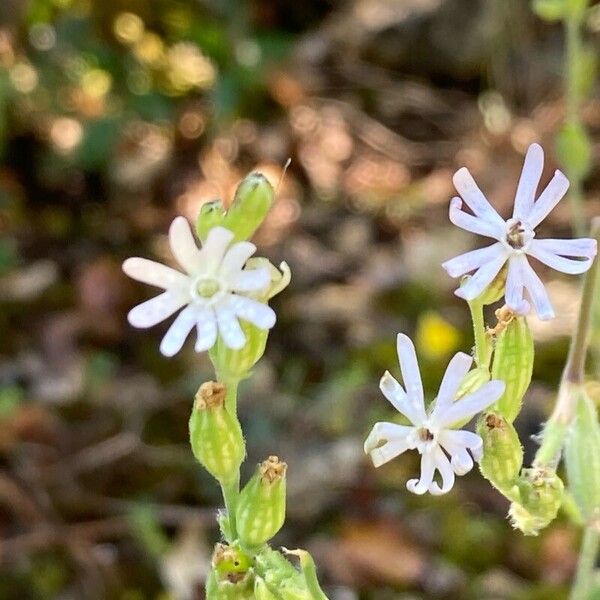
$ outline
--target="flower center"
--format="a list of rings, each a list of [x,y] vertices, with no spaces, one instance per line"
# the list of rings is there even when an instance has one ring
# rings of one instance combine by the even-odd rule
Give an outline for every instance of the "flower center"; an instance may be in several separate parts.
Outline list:
[[[200,297],[205,298],[210,298],[214,296],[220,289],[220,285],[218,281],[214,279],[210,278],[206,278],[201,280],[197,282],[196,287],[197,292]]]
[[[508,219],[506,223],[506,228],[505,243],[514,250],[525,252],[535,234],[531,228],[518,219]]]
[[[200,276],[193,281],[191,287],[191,294],[194,299],[201,302],[211,304],[221,297],[225,290],[221,282],[218,278],[210,276]]]
[[[424,427],[417,429],[417,434],[419,438],[422,442],[426,442],[431,441],[434,439],[434,434],[428,429]]]

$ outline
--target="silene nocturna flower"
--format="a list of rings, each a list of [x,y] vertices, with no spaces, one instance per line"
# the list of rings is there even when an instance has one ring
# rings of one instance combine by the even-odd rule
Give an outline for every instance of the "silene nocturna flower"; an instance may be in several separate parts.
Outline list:
[[[229,348],[239,350],[245,345],[247,339],[238,320],[248,321],[260,329],[271,329],[276,321],[275,312],[266,304],[253,297],[268,288],[271,282],[271,273],[268,267],[245,268],[246,263],[256,250],[256,246],[248,241],[233,243],[234,234],[228,229],[218,226],[211,229],[203,246],[198,248],[187,220],[183,217],[176,217],[170,226],[169,239],[171,251],[184,272],[144,258],[128,258],[123,264],[123,271],[135,280],[164,289],[163,293],[134,307],[128,314],[129,324],[142,329],[158,324],[183,307],[161,341],[160,350],[164,356],[173,356],[180,350],[192,329],[197,328],[196,352],[207,351],[215,344],[218,334]]]
[[[455,476],[466,474],[481,457],[483,444],[481,437],[471,431],[456,429],[456,424],[468,420],[497,401],[504,391],[505,383],[498,380],[488,381],[476,391],[456,400],[459,386],[471,367],[473,358],[464,353],[457,353],[449,363],[436,398],[428,409],[425,405],[423,387],[414,346],[410,339],[405,334],[397,334],[397,348],[404,387],[387,371],[380,380],[380,388],[384,395],[397,410],[409,420],[410,425],[382,422],[376,423],[364,444],[365,453],[369,453],[375,467],[379,467],[408,450],[417,450],[421,455],[421,471],[419,479],[410,479],[406,485],[408,490],[416,494],[430,493],[440,495],[448,492],[454,484]],[[436,470],[441,475],[441,486],[435,479]]]
[[[540,144],[531,144],[528,149],[516,193],[512,217],[505,221],[490,204],[475,182],[467,168],[461,168],[454,175],[453,182],[461,197],[452,198],[449,213],[451,222],[464,230],[498,240],[493,245],[471,251],[443,263],[443,268],[453,277],[460,277],[469,273],[474,273],[455,293],[466,300],[472,300],[478,297],[496,277],[508,261],[505,295],[506,304],[515,312],[526,315],[530,309],[530,304],[524,297],[526,291],[540,319],[547,320],[554,317],[554,310],[542,282],[530,264],[527,257],[532,257],[560,272],[570,274],[582,274],[590,268],[597,251],[597,242],[593,239],[535,239],[535,229],[553,209],[565,194],[569,186],[569,181],[563,173],[557,170],[551,180],[536,200],[536,193],[543,169],[544,154]],[[462,211],[463,201],[471,210],[473,214]]]

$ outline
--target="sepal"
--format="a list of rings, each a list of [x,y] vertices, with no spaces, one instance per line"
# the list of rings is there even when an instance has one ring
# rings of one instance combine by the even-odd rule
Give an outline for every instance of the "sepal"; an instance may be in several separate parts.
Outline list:
[[[260,547],[273,537],[281,528],[285,520],[286,500],[286,475],[287,465],[275,456],[271,456],[259,465],[255,473],[240,493],[236,513],[236,520],[239,538],[244,546],[250,548]]]
[[[213,477],[223,484],[232,483],[239,475],[239,469],[245,457],[245,444],[242,431],[237,417],[229,412],[225,407],[226,390],[223,384],[215,382],[207,382],[201,385],[196,395],[195,402],[189,422],[190,443],[195,457]]]

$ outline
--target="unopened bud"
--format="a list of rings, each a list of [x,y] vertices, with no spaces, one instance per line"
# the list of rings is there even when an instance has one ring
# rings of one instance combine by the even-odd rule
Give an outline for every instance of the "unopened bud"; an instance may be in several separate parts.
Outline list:
[[[504,381],[506,385],[504,393],[494,406],[494,410],[501,414],[508,422],[513,422],[520,412],[524,395],[528,388],[531,380],[534,357],[533,337],[524,317],[514,316],[497,336],[491,374],[492,378]]]
[[[203,204],[196,222],[196,231],[200,240],[205,243],[209,232],[213,227],[221,226],[225,217],[225,210],[221,201],[222,200],[216,200]]]
[[[236,416],[229,413],[225,407],[225,400],[226,390],[223,384],[215,382],[206,382],[200,386],[195,401],[189,423],[190,440],[194,456],[207,470],[214,477],[221,483],[230,483],[238,477],[240,466],[245,456],[245,444],[241,428]]]
[[[536,535],[551,522],[555,519],[562,502],[564,489],[562,481],[553,470],[540,467],[535,467],[530,469],[523,469],[517,485],[520,499],[511,503],[509,514],[513,527],[520,530],[526,535]]]
[[[517,433],[513,425],[500,415],[493,413],[487,413],[480,418],[477,425],[477,432],[483,440],[483,455],[479,462],[479,468],[484,477],[500,491],[509,493],[512,487],[516,484],[523,461],[523,450]]]
[[[577,399],[576,413],[565,442],[565,460],[569,489],[584,521],[588,524],[600,525],[600,427],[598,420],[597,411],[592,401],[585,392],[581,391]]]
[[[264,220],[274,201],[274,189],[264,175],[254,172],[246,176],[239,185],[236,191],[234,199],[226,214],[222,225],[234,233],[235,241],[248,240],[260,226]]]
[[[287,465],[275,456],[272,456],[258,466],[257,470],[240,493],[236,513],[236,520],[239,538],[244,545],[250,547],[257,547],[262,545],[272,538],[281,528],[285,519],[286,497],[286,473]]]

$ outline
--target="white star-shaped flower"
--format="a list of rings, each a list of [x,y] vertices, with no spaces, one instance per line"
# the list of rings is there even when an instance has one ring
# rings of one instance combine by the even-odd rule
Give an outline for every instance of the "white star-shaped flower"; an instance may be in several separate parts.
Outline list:
[[[425,406],[423,388],[414,346],[406,335],[397,334],[397,350],[405,389],[400,385],[389,372],[385,373],[380,382],[380,389],[393,406],[411,422],[410,426],[386,422],[376,423],[364,444],[365,452],[370,455],[374,465],[378,467],[408,450],[417,449],[421,456],[421,478],[409,480],[406,485],[408,490],[416,494],[423,494],[428,491],[435,495],[447,493],[454,484],[455,476],[467,473],[482,456],[483,441],[480,436],[472,432],[453,428],[454,424],[468,420],[497,401],[504,391],[505,383],[496,379],[488,382],[474,392],[455,401],[460,384],[470,369],[473,359],[465,353],[457,353],[447,366],[437,397],[428,411]],[[434,479],[436,469],[441,477],[441,487]]]
[[[484,248],[471,251],[443,263],[443,267],[453,278],[474,272],[468,281],[454,293],[467,300],[472,300],[479,296],[494,279],[508,261],[508,268],[505,295],[506,303],[513,311],[524,314],[530,311],[530,303],[523,297],[526,290],[541,320],[554,318],[554,311],[543,284],[529,263],[528,255],[558,271],[569,274],[579,274],[589,270],[597,251],[597,242],[593,239],[535,239],[535,229],[564,196],[570,183],[563,173],[557,170],[549,183],[536,200],[536,191],[542,174],[544,155],[542,148],[537,144],[532,144],[527,151],[521,176],[517,188],[512,219],[504,221],[485,197],[466,168],[459,169],[453,177],[454,185],[463,199],[456,197],[452,199],[449,212],[452,223],[470,232],[496,239],[496,243]],[[463,200],[474,214],[462,211]]]
[[[180,350],[192,329],[197,328],[196,352],[209,350],[215,344],[218,334],[229,348],[237,350],[245,345],[247,339],[238,320],[248,321],[260,329],[271,329],[275,323],[276,315],[268,305],[250,296],[264,291],[272,281],[268,267],[245,269],[246,262],[256,251],[255,245],[247,241],[231,244],[234,234],[228,229],[218,226],[211,229],[203,246],[198,249],[187,220],[182,217],[176,217],[170,226],[169,241],[173,255],[185,273],[144,258],[129,258],[123,264],[123,271],[133,279],[164,289],[163,293],[133,308],[128,315],[129,322],[135,327],[147,328],[157,324],[184,307],[174,321],[161,341],[160,352],[166,356],[173,356]]]

